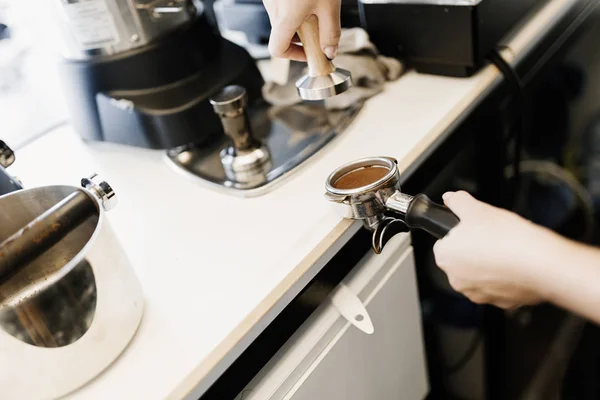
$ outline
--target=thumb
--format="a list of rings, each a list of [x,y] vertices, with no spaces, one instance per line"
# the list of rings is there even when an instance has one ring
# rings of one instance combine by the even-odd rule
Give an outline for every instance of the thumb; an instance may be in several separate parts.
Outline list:
[[[462,219],[473,212],[479,206],[479,201],[477,200],[468,193],[464,191],[460,191],[456,192],[448,192],[443,195],[443,200],[446,206],[452,210],[460,219]]]
[[[323,53],[331,60],[335,58],[337,54],[341,33],[341,0],[335,0],[333,1],[324,1],[317,13],[319,23],[320,43]]]

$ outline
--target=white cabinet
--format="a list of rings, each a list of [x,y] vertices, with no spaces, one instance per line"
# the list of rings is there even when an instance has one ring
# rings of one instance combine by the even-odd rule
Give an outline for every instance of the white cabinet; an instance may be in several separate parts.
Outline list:
[[[354,268],[342,284],[346,296],[335,302],[330,300],[321,305],[236,399],[243,400],[417,400],[424,399],[428,390],[420,312],[413,256],[409,235],[401,234],[394,237],[388,244],[381,255],[370,253]],[[351,318],[354,313],[364,322],[370,320],[374,329],[371,334],[363,332],[341,315]],[[364,305],[367,315],[358,310],[355,303]]]

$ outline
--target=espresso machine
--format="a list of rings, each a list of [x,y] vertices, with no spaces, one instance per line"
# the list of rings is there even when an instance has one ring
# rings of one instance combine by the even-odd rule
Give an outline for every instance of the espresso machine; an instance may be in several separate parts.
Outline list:
[[[415,70],[423,73],[455,77],[467,77],[476,73],[486,62],[488,55],[521,19],[536,6],[547,2],[549,0],[357,0],[362,28],[368,31],[373,42],[383,54],[407,60]]]
[[[311,100],[289,106],[271,105],[262,98],[262,89],[265,81],[255,61],[246,49],[224,38],[209,17],[203,2],[189,0],[54,0],[62,39],[62,59],[60,73],[73,127],[86,142],[102,142],[165,151],[165,162],[179,172],[199,183],[237,195],[250,196],[263,194],[313,156],[344,129],[361,108],[359,104],[347,110],[328,110],[323,101]]]

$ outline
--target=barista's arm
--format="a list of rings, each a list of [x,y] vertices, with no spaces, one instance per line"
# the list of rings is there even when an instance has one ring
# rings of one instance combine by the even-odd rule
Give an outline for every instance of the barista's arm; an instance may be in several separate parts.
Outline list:
[[[461,221],[445,238],[437,242],[434,249],[437,263],[448,275],[451,285],[477,303],[493,304],[503,308],[508,308],[548,301],[594,321],[600,324],[600,250],[568,240],[545,228],[536,225],[508,211],[496,208],[478,201],[465,192],[449,193],[444,198],[445,204],[456,213]]]
[[[600,324],[600,250],[560,238],[553,247],[549,247],[541,263],[537,268],[544,271],[539,277],[538,285],[543,296],[550,302],[583,316]]]

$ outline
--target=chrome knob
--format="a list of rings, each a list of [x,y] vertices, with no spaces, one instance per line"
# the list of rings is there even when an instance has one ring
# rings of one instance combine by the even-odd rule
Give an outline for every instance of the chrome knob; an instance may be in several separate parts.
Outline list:
[[[210,103],[211,103],[215,112],[221,117],[232,117],[244,113],[248,103],[248,97],[245,88],[236,85],[232,85],[226,87],[210,99]]]
[[[15,160],[15,156],[13,151],[12,150],[5,142],[0,140],[0,166],[7,168],[13,164]]]
[[[216,114],[220,117],[224,132],[228,137],[232,139],[235,153],[246,151],[260,146],[254,138],[246,111],[246,107],[248,103],[248,97],[246,91],[243,87],[233,85],[226,87],[210,99],[210,101]]]
[[[113,209],[117,204],[117,198],[116,194],[110,185],[105,181],[101,179],[98,175],[94,173],[90,177],[81,179],[81,186],[89,191],[97,197],[105,211],[109,211]]]

